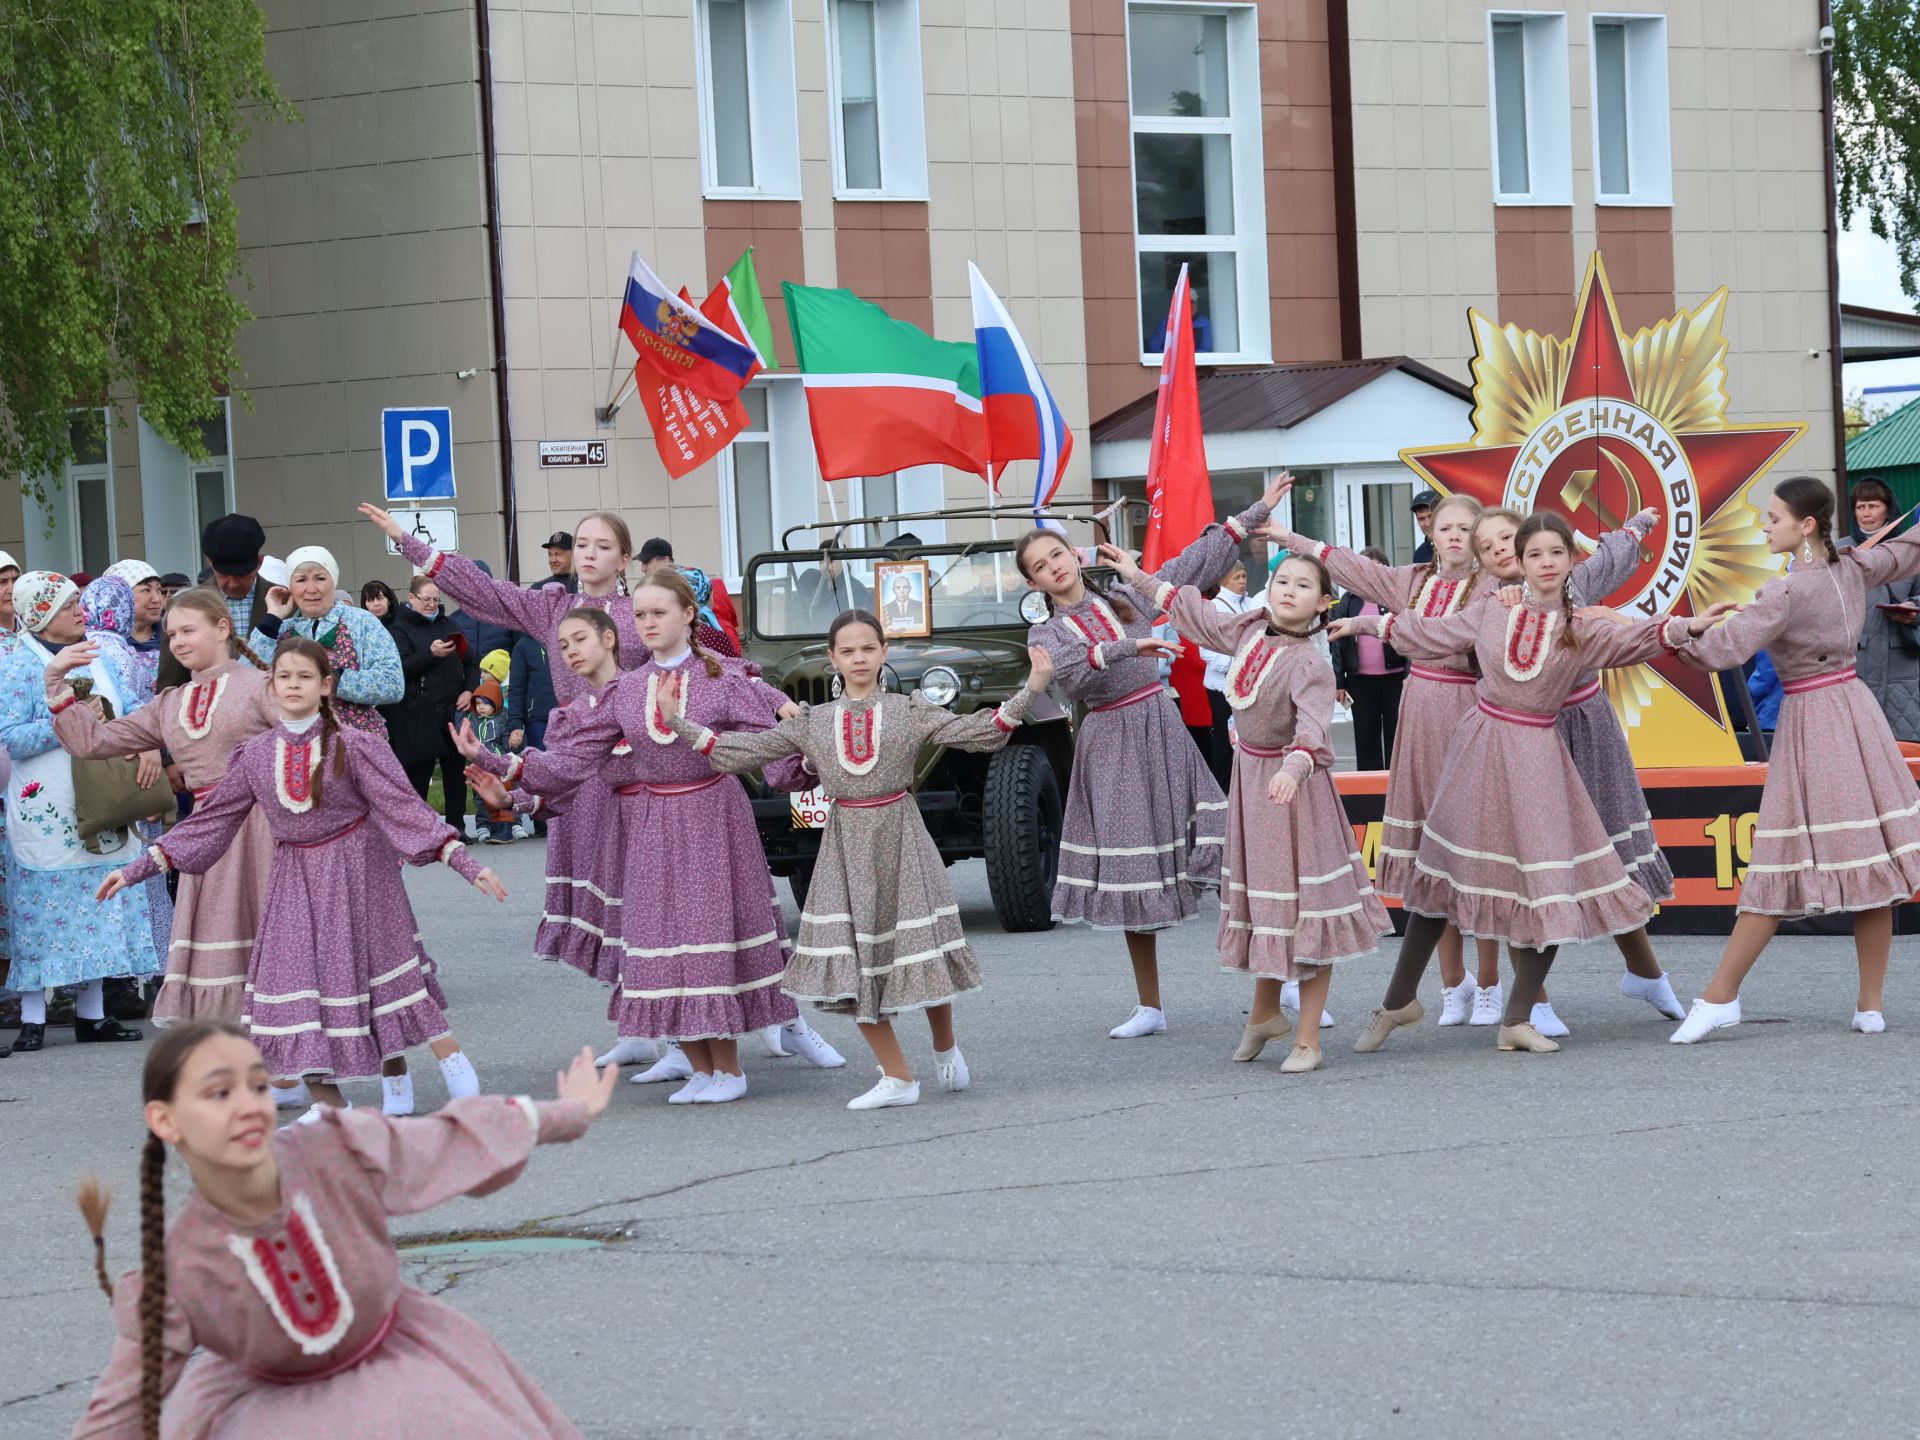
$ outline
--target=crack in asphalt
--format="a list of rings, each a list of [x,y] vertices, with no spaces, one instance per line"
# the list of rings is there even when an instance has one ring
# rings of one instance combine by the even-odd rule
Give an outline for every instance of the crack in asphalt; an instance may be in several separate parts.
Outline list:
[[[77,1385],[92,1383],[94,1376],[88,1375],[61,1382],[47,1389],[33,1393],[0,1400],[0,1409],[56,1395]]]

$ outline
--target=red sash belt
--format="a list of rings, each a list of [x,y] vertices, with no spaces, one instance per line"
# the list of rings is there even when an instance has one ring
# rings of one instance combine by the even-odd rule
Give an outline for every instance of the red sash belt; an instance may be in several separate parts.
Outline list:
[[[1556,722],[1556,714],[1543,714],[1506,708],[1482,699],[1477,702],[1480,710],[1491,717],[1512,724],[1538,728],[1552,728]]]
[[[1163,685],[1157,683],[1145,687],[1115,701],[1090,707],[1093,712],[1103,712],[1115,710],[1135,704],[1163,692]]]
[[[206,797],[216,788],[219,782],[214,783],[191,790],[191,797],[197,801]]]
[[[859,798],[835,799],[834,805],[850,808],[877,808],[891,805],[907,797],[910,792],[903,790],[882,796]]]
[[[1410,663],[1409,670],[1412,677],[1442,683],[1471,685],[1476,683],[1476,677],[1468,673],[1434,668]]]
[[[1283,756],[1296,749],[1304,749],[1298,746],[1270,747],[1257,746],[1241,739],[1237,748],[1244,753],[1257,758],[1275,758]]]
[[[1578,705],[1600,693],[1602,686],[1601,679],[1597,678],[1571,692],[1563,702],[1561,708],[1564,710]]]
[[[721,773],[717,773],[703,779],[690,782],[666,784],[643,782],[617,787],[615,793],[622,796],[631,796],[644,793],[656,796],[668,797],[685,795],[701,791],[714,785],[727,777]]]
[[[1856,671],[1852,666],[1845,669],[1793,680],[1783,681],[1783,692],[1787,694],[1797,694],[1851,681],[1857,678]]]
[[[335,842],[358,830],[369,818],[367,814],[363,814],[346,827],[320,839],[306,842],[287,840],[277,840],[275,844],[292,848],[320,848]]]
[[[290,1386],[311,1384],[335,1377],[361,1364],[379,1350],[388,1337],[395,1323],[398,1304],[390,1309],[367,1339],[347,1355],[321,1370],[300,1373],[278,1372],[248,1368],[254,1377],[266,1383]]]

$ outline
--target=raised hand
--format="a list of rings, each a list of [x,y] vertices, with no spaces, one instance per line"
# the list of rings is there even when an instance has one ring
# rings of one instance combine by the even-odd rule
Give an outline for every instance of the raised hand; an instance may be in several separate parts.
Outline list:
[[[619,1079],[619,1067],[611,1064],[603,1071],[595,1070],[592,1049],[584,1047],[567,1069],[556,1073],[557,1098],[563,1101],[576,1101],[584,1106],[590,1117],[596,1117],[606,1110]]]
[[[1746,606],[1730,601],[1720,601],[1712,604],[1702,611],[1688,620],[1689,633],[1696,636],[1703,634],[1728,614],[1739,613]]]
[[[1262,496],[1263,503],[1270,509],[1276,508],[1282,499],[1289,493],[1295,482],[1295,478],[1289,470],[1283,470],[1275,478]]]
[[[1358,632],[1361,616],[1348,616],[1332,621],[1328,626],[1325,632],[1330,641],[1349,638]]]
[[[1645,521],[1650,531],[1657,524],[1659,519],[1658,508],[1649,506],[1644,509],[1633,517],[1632,521]]]
[[[396,541],[402,538],[406,532],[388,511],[368,503],[363,503],[357,507],[358,513],[373,523],[390,537]]]
[[[1277,518],[1271,518],[1255,532],[1283,550],[1289,548],[1295,538],[1294,532],[1282,521]]]
[[[1511,609],[1521,604],[1525,597],[1525,586],[1518,584],[1512,584],[1501,587],[1497,593],[1498,600],[1506,608]]]
[[[675,669],[659,686],[657,691],[659,703],[663,713],[669,716],[679,714],[683,686],[683,679],[680,669]]]
[[[1039,646],[1028,646],[1031,670],[1027,682],[1027,689],[1035,695],[1044,694],[1051,684],[1054,674],[1054,665],[1049,651]]]
[[[45,669],[45,683],[49,694],[55,693],[72,671],[87,666],[99,658],[99,646],[91,641],[81,641],[64,647],[55,654]]]
[[[269,612],[283,621],[292,615],[294,607],[289,590],[283,586],[274,586],[269,588],[266,599]]]
[[[470,719],[463,717],[458,727],[449,724],[448,728],[458,752],[468,760],[474,759],[484,751],[484,746],[477,736]]]
[[[96,891],[96,902],[104,902],[129,887],[124,871],[116,869],[107,875]]]
[[[1114,544],[1102,542],[1097,548],[1098,558],[1113,569],[1127,584],[1135,584],[1141,573],[1137,560],[1131,553]]]
[[[1286,805],[1294,799],[1297,793],[1298,785],[1294,775],[1284,770],[1275,773],[1268,787],[1268,799],[1276,805]]]
[[[481,870],[476,876],[473,882],[474,888],[502,903],[507,897],[508,892],[494,871],[490,867]]]
[[[1148,658],[1176,660],[1184,654],[1184,647],[1176,641],[1152,637],[1134,640],[1137,655]]]
[[[512,808],[511,796],[501,778],[477,766],[468,766],[465,770],[466,778],[481,800],[495,810],[506,810]]]

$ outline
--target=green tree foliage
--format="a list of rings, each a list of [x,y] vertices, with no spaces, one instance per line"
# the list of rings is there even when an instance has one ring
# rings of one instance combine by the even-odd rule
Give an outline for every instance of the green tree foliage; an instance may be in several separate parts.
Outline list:
[[[264,21],[256,0],[0,0],[0,473],[24,476],[24,489],[39,491],[37,476],[59,475],[70,455],[69,406],[100,404],[116,390],[137,393],[144,418],[165,438],[190,454],[204,454],[197,427],[238,372],[234,334],[251,315],[242,300],[236,211],[231,192],[252,116],[291,117],[264,64]]]
[[[1844,220],[1864,210],[1874,234],[1895,245],[1903,291],[1920,302],[1920,8],[1910,0],[1837,0],[1833,3],[1835,119],[1839,211]]]

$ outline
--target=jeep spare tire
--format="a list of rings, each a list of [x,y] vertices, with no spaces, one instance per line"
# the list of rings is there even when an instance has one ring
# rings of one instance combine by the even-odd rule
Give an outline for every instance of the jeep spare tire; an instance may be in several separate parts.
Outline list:
[[[1038,745],[1014,743],[994,756],[989,764],[982,799],[985,861],[993,904],[1003,928],[1010,932],[1043,931],[1052,928],[1051,901],[1057,873],[1063,804],[1052,768],[1044,752]]]

